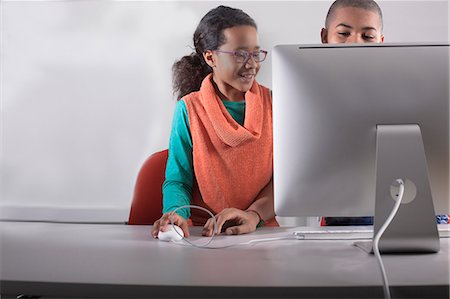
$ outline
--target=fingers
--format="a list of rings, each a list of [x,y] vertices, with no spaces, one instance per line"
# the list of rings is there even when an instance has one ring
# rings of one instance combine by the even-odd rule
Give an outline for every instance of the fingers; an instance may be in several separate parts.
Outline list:
[[[220,234],[223,225],[227,219],[227,217],[228,211],[224,210],[223,211],[216,215],[217,229],[215,233],[216,234]],[[214,229],[214,222],[213,218],[209,218],[205,224],[201,234],[204,236],[210,237],[213,235]]]
[[[163,231],[167,231],[168,227],[171,223],[171,219],[173,223],[173,224],[177,225],[181,227],[181,223],[183,222],[184,218],[179,215],[175,213],[170,213],[172,212],[168,213],[165,213],[160,219],[160,230]]]
[[[189,231],[187,220],[186,220],[181,216],[175,213],[166,213],[162,215],[160,219],[154,222],[153,227],[151,231],[151,234],[153,238],[157,238],[159,231],[166,231],[169,229],[169,225],[171,225],[171,218],[173,223],[173,224],[179,226],[183,231],[185,237],[189,237],[190,234]]]
[[[230,235],[244,234],[252,232],[256,230],[256,225],[253,225],[252,219],[250,214],[244,211],[237,209],[226,209],[229,210],[218,218],[218,225],[221,229],[226,221],[232,220],[239,225],[231,226],[225,229],[225,234]]]
[[[165,213],[160,219],[159,227],[160,231],[167,231],[167,226],[170,222],[170,215],[169,213]]]
[[[217,229],[216,233],[219,234],[220,234],[224,225],[226,221],[236,218],[236,216],[234,212],[232,211],[224,211],[224,213],[219,213],[216,218],[217,222]]]
[[[242,220],[246,213],[241,210],[233,208],[227,208],[229,209],[225,209],[219,213],[215,216],[217,224],[216,232],[214,233],[219,234],[220,234],[222,230],[222,229],[227,222],[227,221],[236,220]],[[208,219],[204,226],[202,233],[203,236],[208,236],[208,237],[212,236],[214,229],[214,222],[213,218],[209,218],[211,219]]]
[[[244,223],[244,224],[237,226],[230,227],[225,230],[225,234],[230,235],[236,235],[248,233],[254,231],[254,230],[248,223]]]
[[[205,236],[209,237],[212,236],[213,228],[214,230],[214,225],[213,218],[209,218],[206,222],[204,226],[202,231],[202,235]]]
[[[156,239],[157,238],[160,226],[160,220],[158,220],[154,222],[151,232],[151,236]]]
[[[180,215],[180,218],[182,218],[182,221],[177,224],[183,231],[184,235],[184,237],[189,237],[190,235],[188,226],[187,221],[183,219]]]

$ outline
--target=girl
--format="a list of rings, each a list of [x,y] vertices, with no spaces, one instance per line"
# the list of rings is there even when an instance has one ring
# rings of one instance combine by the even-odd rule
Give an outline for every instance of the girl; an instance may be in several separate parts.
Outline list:
[[[241,10],[223,6],[219,6],[206,14],[201,20],[193,36],[195,52],[182,58],[173,65],[174,91],[179,98],[175,110],[169,146],[169,154],[166,170],[166,179],[163,186],[163,216],[153,224],[152,236],[156,238],[159,230],[165,231],[169,223],[170,212],[183,205],[193,204],[205,207],[216,215],[218,226],[218,234],[224,229],[225,234],[240,234],[254,231],[260,224],[276,225],[273,203],[272,171],[272,103],[270,91],[256,82],[255,77],[268,53],[260,48],[256,24],[253,19]],[[174,224],[181,227],[185,236],[189,236],[189,224],[204,225],[202,235],[212,236],[214,222],[196,209],[193,210],[178,210],[173,218]],[[191,198],[195,179],[201,195],[201,199]]]

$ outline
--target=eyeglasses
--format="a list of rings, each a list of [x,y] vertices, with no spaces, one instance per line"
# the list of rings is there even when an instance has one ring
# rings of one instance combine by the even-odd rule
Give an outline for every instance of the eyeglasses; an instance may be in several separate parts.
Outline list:
[[[255,62],[260,62],[264,61],[266,57],[268,52],[263,50],[253,51],[255,52],[250,52],[242,50],[232,51],[216,50],[212,50],[215,52],[224,53],[234,55],[236,62],[241,63],[245,63],[252,57]]]

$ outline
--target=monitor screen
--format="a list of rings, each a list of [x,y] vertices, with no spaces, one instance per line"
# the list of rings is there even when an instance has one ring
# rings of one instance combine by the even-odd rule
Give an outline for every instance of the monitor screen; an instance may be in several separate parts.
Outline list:
[[[373,216],[375,212],[375,197],[377,186],[377,134],[381,134],[380,126],[404,125],[418,129],[418,136],[425,158],[424,168],[418,171],[429,180],[435,214],[449,214],[449,45],[439,44],[386,44],[354,45],[342,44],[337,45],[279,45],[273,49],[273,70],[274,178],[275,211],[278,216],[290,217],[313,216]],[[406,142],[402,148],[394,148],[394,162],[400,161],[411,152]],[[409,169],[398,174],[408,181],[414,176]],[[416,166],[416,156],[411,155],[404,165]],[[412,196],[411,201],[422,194],[419,187]],[[384,170],[383,175],[388,176],[391,170]],[[387,190],[393,186],[386,186]]]

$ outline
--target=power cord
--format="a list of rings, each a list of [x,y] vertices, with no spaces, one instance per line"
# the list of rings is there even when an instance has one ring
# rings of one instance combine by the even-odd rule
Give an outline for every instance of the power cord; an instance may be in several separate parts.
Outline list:
[[[383,287],[384,295],[385,299],[391,299],[388,281],[384,266],[379,250],[379,242],[381,237],[385,231],[392,221],[398,211],[402,201],[404,193],[404,181],[401,179],[397,179],[396,181],[399,185],[399,193],[394,207],[388,217],[379,230],[375,236],[373,242],[373,250],[378,262],[381,271],[383,283]]]

